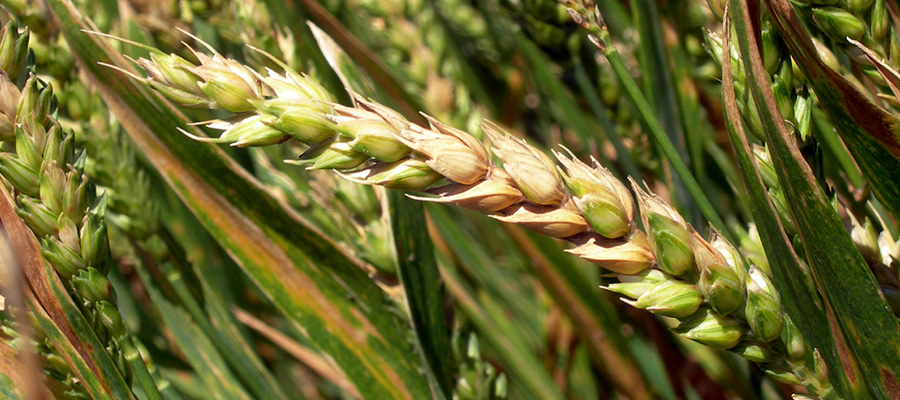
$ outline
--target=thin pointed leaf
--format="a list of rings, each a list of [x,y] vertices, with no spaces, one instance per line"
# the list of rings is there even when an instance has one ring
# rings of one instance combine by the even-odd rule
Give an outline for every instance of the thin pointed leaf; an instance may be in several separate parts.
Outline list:
[[[404,116],[415,123],[424,124],[425,118],[409,105],[404,106],[408,99],[395,96],[392,91],[380,85],[376,85],[370,70],[372,66],[367,70],[362,70],[357,64],[331,36],[311,22],[307,22],[320,49],[323,53],[329,65],[342,82],[346,89],[351,90],[370,98],[378,98],[384,105],[405,111]]]
[[[208,315],[203,313],[192,316],[210,338],[237,375],[240,376],[255,396],[270,399],[280,399],[287,398],[275,380],[263,364],[255,350],[238,329],[233,318],[217,292],[211,288],[207,277],[200,277],[203,293],[205,310]],[[181,292],[185,290],[183,281],[172,284]],[[180,274],[167,275],[178,279]],[[197,267],[198,270],[210,270],[207,268]],[[210,318],[202,321],[201,317]]]
[[[232,323],[231,315],[226,311],[227,317],[223,318],[217,314],[206,315],[185,285],[184,276],[167,263],[159,263],[158,267],[163,276],[167,277],[175,293],[184,305],[184,309],[168,302],[161,294],[144,268],[136,268],[146,290],[163,321],[163,325],[168,327],[177,346],[185,356],[200,380],[204,383],[209,391],[224,399],[250,398],[240,382],[247,382],[256,398],[278,399],[284,397],[261,363]],[[217,294],[210,290],[207,283],[202,280],[205,304],[208,309],[224,308]],[[176,259],[184,259],[183,251],[170,240],[167,246]],[[241,375],[246,375],[242,381],[237,377]],[[230,365],[225,365],[226,359]]]
[[[92,82],[108,105],[119,117],[136,146],[150,161],[201,222],[279,309],[308,336],[314,345],[334,361],[367,398],[427,398],[430,394],[427,382],[419,369],[419,360],[404,347],[407,333],[387,309],[389,305],[382,292],[353,259],[347,257],[336,245],[267,193],[217,147],[189,140],[175,129],[177,125],[190,130],[179,113],[153,93],[122,76],[96,63],[102,61],[124,66],[127,62],[98,37],[85,34],[81,29],[89,28],[76,9],[66,0],[49,1],[50,8],[60,21],[64,36]]]
[[[231,400],[250,399],[250,397],[226,364],[224,360],[205,333],[194,323],[183,309],[172,304],[162,297],[155,287],[146,283],[151,283],[144,273],[141,278],[145,280],[145,287],[148,291],[153,304],[158,311],[164,323],[169,329],[176,345],[180,349],[200,380],[214,397],[225,400]]]
[[[399,80],[389,72],[380,59],[370,51],[356,38],[342,26],[340,22],[326,10],[324,6],[313,0],[299,0],[314,22],[322,28],[322,32],[329,36],[358,63],[387,94],[396,102],[399,109],[407,118],[414,118],[422,108],[402,87]]]
[[[193,248],[202,248],[206,251],[193,253],[190,258],[190,265],[181,265],[182,271],[192,267],[202,290],[203,306],[194,297],[185,278],[185,274],[166,263],[160,263],[158,266],[186,310],[214,344],[238,377],[255,398],[286,399],[287,397],[278,383],[263,363],[255,349],[240,329],[238,324],[231,312],[225,298],[233,288],[223,282],[222,270],[227,267],[237,268],[216,257],[227,257],[182,204],[176,204],[177,210],[168,210],[178,217],[165,219],[169,221],[177,221],[181,229],[168,229],[159,234],[166,242],[173,259],[185,263],[188,258],[184,250],[184,245],[189,245]]]
[[[846,393],[849,383],[845,381],[846,375],[839,360],[836,346],[829,327],[827,314],[808,271],[802,268],[800,259],[794,251],[771,201],[756,166],[738,108],[731,68],[731,57],[723,57],[723,103],[729,136],[741,175],[744,189],[748,196],[751,212],[760,232],[760,238],[774,277],[773,283],[784,298],[793,299],[784,303],[785,311],[803,334],[809,348],[817,349],[827,365],[831,366],[828,372],[832,383],[840,393]],[[725,37],[725,54],[730,54],[730,35]],[[806,354],[806,365],[812,365],[812,354]],[[730,20],[726,19],[725,32],[730,32]]]
[[[376,93],[370,77],[361,73],[352,59],[346,53],[335,41],[332,37],[312,22],[306,22],[312,32],[318,46],[322,52],[329,65],[341,81],[345,87],[367,96],[372,96]]]
[[[407,198],[402,192],[388,189],[388,203],[395,248],[397,253],[398,272],[410,314],[410,319],[417,336],[420,350],[438,386],[435,393],[435,398],[450,398],[452,394],[453,372],[450,354],[447,350],[450,346],[450,329],[446,319],[445,308],[445,293],[435,257],[434,250],[427,228],[422,204]]]

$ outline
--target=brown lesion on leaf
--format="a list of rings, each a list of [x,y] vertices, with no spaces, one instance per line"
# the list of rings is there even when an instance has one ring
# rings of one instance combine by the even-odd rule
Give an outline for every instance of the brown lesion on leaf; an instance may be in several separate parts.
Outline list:
[[[886,388],[888,398],[900,398],[900,381],[895,374],[882,366],[880,368],[881,380],[884,384],[885,390]]]
[[[360,335],[358,339],[362,339],[366,341],[360,345],[371,346],[373,340],[383,346],[387,347],[391,345],[379,333],[375,326],[356,308],[352,308],[350,312],[362,321],[368,334]],[[368,366],[372,371],[376,371],[382,375],[381,379],[383,379],[393,384],[396,389],[403,389],[403,396],[409,396],[409,394],[405,389],[407,386],[402,376],[398,374],[396,369],[385,366],[380,366],[376,364],[369,364]],[[411,368],[415,368],[413,365],[407,365]]]
[[[826,305],[826,315],[828,319],[829,329],[831,331],[838,357],[841,363],[843,372],[846,374],[847,380],[853,386],[858,386],[857,367],[853,356],[847,346],[843,332],[841,331],[833,310],[830,305]]]

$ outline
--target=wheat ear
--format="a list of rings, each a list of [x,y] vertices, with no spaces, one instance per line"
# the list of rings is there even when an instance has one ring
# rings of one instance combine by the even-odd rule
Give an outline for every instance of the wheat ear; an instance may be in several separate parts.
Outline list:
[[[814,373],[797,369],[805,351],[801,337],[782,313],[779,296],[767,276],[757,268],[746,265],[737,249],[715,231],[709,241],[701,237],[672,207],[631,180],[631,187],[637,198],[645,231],[636,227],[634,201],[628,187],[595,161],[588,165],[570,154],[554,153],[561,167],[543,152],[489,122],[482,126],[502,167],[493,162],[485,145],[473,136],[426,116],[428,127],[410,122],[396,111],[351,92],[352,106],[335,104],[331,95],[312,79],[281,64],[283,72],[267,69],[263,74],[226,57],[204,44],[213,55],[193,51],[199,63],[150,48],[150,58],[134,61],[147,72],[146,78],[112,66],[147,84],[182,106],[232,110],[233,117],[202,123],[223,133],[217,138],[191,136],[197,140],[241,147],[273,145],[294,139],[310,146],[297,160],[287,161],[311,169],[334,169],[344,178],[363,184],[415,191],[414,199],[449,204],[480,211],[493,218],[576,244],[566,251],[618,274],[619,281],[604,288],[622,295],[627,303],[677,320],[675,330],[686,337],[713,347],[728,349],[762,364],[774,377],[803,385],[816,378]]]

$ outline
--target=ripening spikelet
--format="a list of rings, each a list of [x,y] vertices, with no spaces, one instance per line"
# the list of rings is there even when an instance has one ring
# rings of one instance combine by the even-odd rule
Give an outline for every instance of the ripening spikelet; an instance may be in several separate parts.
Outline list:
[[[367,168],[352,172],[342,175],[346,178],[359,183],[373,185],[381,185],[388,188],[406,190],[423,190],[442,177],[429,168],[422,160],[414,158],[409,158],[390,163],[377,163]]]
[[[30,34],[27,28],[22,32],[19,32],[18,23],[13,19],[6,24],[0,31],[0,70],[4,71],[14,79],[23,69],[25,64]]]
[[[451,180],[466,185],[473,184],[484,178],[490,168],[490,161],[483,145],[476,139],[467,133],[446,125],[426,115],[431,129],[423,129],[414,125],[407,129],[400,130],[397,134],[398,139],[413,150],[427,157],[426,164],[437,172]]]
[[[881,262],[882,259],[878,244],[878,237],[876,233],[873,224],[866,218],[863,224],[860,224],[852,213],[848,213],[851,220],[851,237],[853,241],[860,253],[869,265],[875,265]]]
[[[891,236],[890,232],[886,230],[880,233],[877,241],[882,263],[887,266],[898,266],[898,260],[900,260],[900,241],[894,241]]]
[[[0,71],[0,142],[13,140],[15,136],[14,129],[18,104],[18,100],[20,96],[20,92],[16,86],[10,79],[5,72]]]
[[[608,239],[593,233],[581,235],[573,240],[577,247],[565,251],[597,264],[606,269],[621,274],[635,274],[647,269],[655,262],[655,258],[648,246],[645,235],[639,231],[635,231],[628,239]]]
[[[733,317],[720,315],[708,308],[704,307],[696,313],[688,318],[684,319],[674,330],[678,333],[690,339],[715,348],[728,349],[737,345],[745,334],[745,328],[743,324]]]
[[[493,123],[485,123],[483,129],[486,135],[490,138],[495,155],[505,162],[503,166],[526,197],[535,204],[552,206],[561,204],[567,195],[561,179],[557,173],[555,164],[546,154],[527,144],[523,140],[510,136]]]
[[[342,135],[351,140],[349,144],[355,150],[379,161],[390,162],[398,161],[410,154],[410,149],[398,140],[397,135],[399,129],[379,114],[350,107],[335,105],[333,114],[329,114],[328,118],[335,123],[335,129]]]
[[[647,270],[635,275],[620,276],[621,283],[611,284],[604,289],[624,295],[631,299],[622,298],[622,301],[635,307],[648,310],[656,314],[678,318],[686,317],[696,312],[703,302],[703,297],[695,286],[689,283],[675,279],[659,270]]]
[[[265,146],[280,143],[289,137],[274,127],[276,117],[269,115],[253,115],[249,117],[238,116],[230,118],[226,120],[215,120],[207,122],[206,125],[213,129],[223,130],[223,133],[217,138],[211,138],[195,137],[185,133],[196,140],[214,143],[228,143],[232,146],[238,147],[259,146]]]
[[[747,298],[745,304],[745,312],[748,324],[755,337],[765,342],[775,340],[781,333],[784,324],[783,319],[783,314],[780,301],[780,296],[769,279],[756,266],[751,266],[749,273],[750,278],[747,282]]]
[[[776,352],[766,343],[756,340],[744,338],[739,344],[729,350],[734,353],[739,355],[755,363],[766,363],[778,361],[781,356]]]
[[[561,171],[561,175],[571,192],[574,203],[594,230],[605,237],[613,239],[624,236],[631,232],[634,215],[633,201],[630,193],[622,182],[618,180],[606,169],[593,160],[594,168],[590,167],[578,160],[569,152],[569,158],[558,152],[554,152],[555,157],[563,164],[567,173]]]
[[[612,283],[602,288],[628,297],[632,299],[636,299],[657,285],[670,278],[664,273],[657,269],[647,269],[634,274],[622,274],[618,276],[619,283]]]
[[[692,233],[692,246],[697,266],[700,272],[698,287],[715,312],[722,315],[727,315],[737,310],[742,303],[745,291],[744,284],[740,274],[729,265],[724,256],[720,253],[708,242],[703,239],[696,231]]]
[[[260,100],[264,94],[260,77],[255,72],[231,59],[215,54],[211,57],[196,51],[192,51],[200,62],[200,66],[194,66],[187,70],[199,78],[197,82],[201,91],[223,109],[234,112],[242,112],[255,110],[251,100]]]
[[[325,116],[332,109],[313,99],[301,100],[277,98],[254,102],[255,106],[263,113],[274,117],[269,124],[286,135],[307,144],[314,144],[328,139],[334,136],[335,132],[334,123]]]
[[[569,209],[561,207],[544,206],[526,203],[511,206],[499,212],[499,214],[489,215],[493,218],[505,222],[516,224],[544,235],[559,238],[566,238],[584,232],[587,228],[587,224],[583,217],[578,213]]]
[[[633,180],[631,180],[632,186],[636,194],[640,205],[643,224],[647,232],[651,249],[656,256],[659,267],[665,272],[677,276],[687,273],[693,266],[693,253],[691,247],[691,237],[689,227],[677,211],[654,194],[647,193]]]

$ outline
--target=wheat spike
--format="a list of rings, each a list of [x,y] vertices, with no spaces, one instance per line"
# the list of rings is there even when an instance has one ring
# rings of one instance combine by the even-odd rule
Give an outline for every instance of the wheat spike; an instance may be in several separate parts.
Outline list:
[[[178,103],[186,92],[198,97],[183,102],[184,107],[206,104],[211,108],[240,111],[234,117],[208,124],[224,133],[218,138],[197,138],[201,140],[240,146],[263,146],[295,139],[311,147],[292,163],[312,169],[333,169],[343,177],[358,183],[413,191],[408,196],[417,200],[451,204],[483,212],[495,219],[575,244],[567,252],[617,273],[621,282],[604,288],[624,295],[627,303],[681,321],[678,332],[697,341],[724,348],[734,348],[736,353],[755,358],[763,348],[768,361],[791,358],[767,342],[781,326],[767,323],[764,340],[757,339],[739,307],[748,296],[745,276],[750,272],[730,243],[716,233],[709,242],[698,235],[670,205],[632,182],[631,189],[594,160],[590,166],[570,154],[554,153],[561,166],[540,150],[489,122],[481,126],[491,143],[490,149],[470,134],[444,124],[427,115],[428,127],[413,123],[395,111],[351,91],[352,105],[335,104],[330,94],[309,77],[288,69],[260,74],[216,53],[212,57],[198,55],[199,64],[183,65],[183,59],[153,50],[151,59],[136,60],[149,74],[143,81]],[[777,293],[764,298],[768,303],[754,314],[754,322],[781,320]],[[181,83],[180,76],[166,76],[165,63],[179,63],[179,69],[193,73],[194,82]],[[645,231],[637,228],[633,194],[637,195]],[[218,85],[233,87],[230,91],[196,90]],[[491,159],[490,153],[503,162],[500,166]]]

